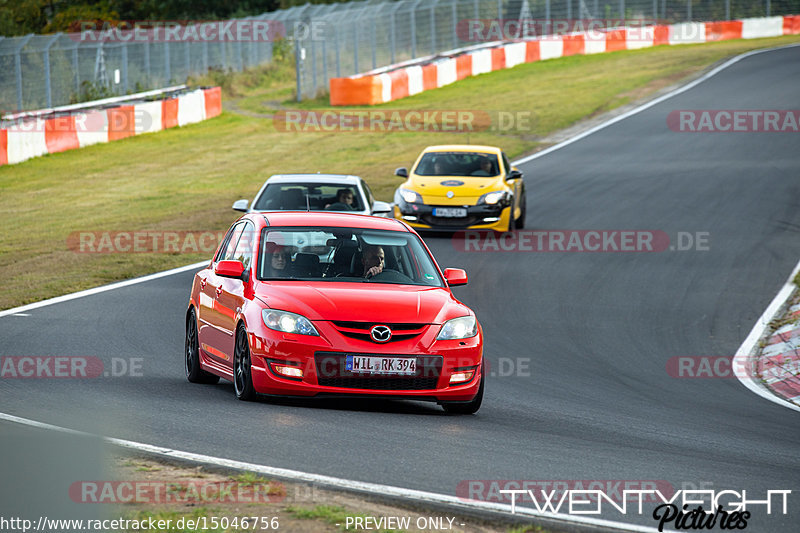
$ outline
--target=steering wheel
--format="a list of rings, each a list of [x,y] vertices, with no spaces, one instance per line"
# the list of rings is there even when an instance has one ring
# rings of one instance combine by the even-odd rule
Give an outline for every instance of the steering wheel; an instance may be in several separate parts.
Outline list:
[[[396,269],[384,268],[382,272],[371,277],[370,280],[391,281],[402,283],[413,283],[413,280],[409,277],[397,270]]]

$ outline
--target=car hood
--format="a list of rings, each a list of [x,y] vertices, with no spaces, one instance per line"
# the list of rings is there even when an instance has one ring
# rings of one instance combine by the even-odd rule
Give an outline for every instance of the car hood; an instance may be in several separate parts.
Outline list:
[[[469,309],[455,299],[449,290],[443,288],[373,283],[337,282],[274,281],[257,283],[256,294],[268,307],[300,314],[312,320],[349,321],[380,323],[417,323],[440,324],[451,318],[471,314]]]
[[[413,173],[405,186],[425,196],[446,196],[447,192],[451,191],[457,196],[479,196],[490,191],[503,188],[503,180],[501,176],[487,177],[443,176],[420,176]]]

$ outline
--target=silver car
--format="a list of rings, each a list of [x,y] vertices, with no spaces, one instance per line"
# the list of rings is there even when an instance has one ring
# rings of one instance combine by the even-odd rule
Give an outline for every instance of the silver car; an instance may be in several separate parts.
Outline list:
[[[248,199],[237,200],[232,206],[234,210],[245,212],[289,211],[332,211],[388,217],[392,217],[393,204],[375,200],[373,195],[366,182],[359,176],[327,174],[282,174],[268,178],[248,208]]]

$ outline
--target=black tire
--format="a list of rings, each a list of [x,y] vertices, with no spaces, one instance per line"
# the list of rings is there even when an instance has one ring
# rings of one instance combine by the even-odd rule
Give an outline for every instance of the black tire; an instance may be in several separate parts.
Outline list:
[[[525,225],[527,207],[526,206],[526,197],[523,190],[522,196],[522,200],[521,213],[519,218],[515,222],[515,229],[524,229]]]
[[[508,209],[509,209],[509,219],[507,228],[504,232],[513,232],[515,227],[514,210],[514,206],[513,199],[511,203],[511,204]]]
[[[476,395],[471,401],[462,403],[443,403],[442,406],[447,413],[454,414],[474,414],[480,409],[484,393],[484,386],[485,378],[484,367],[482,364],[481,371],[481,379],[478,393]]]
[[[242,325],[237,328],[233,367],[234,379],[234,386],[236,398],[243,401],[250,401],[256,398],[256,394],[252,383],[251,362],[249,344],[246,331]]]
[[[188,381],[193,383],[208,384],[214,384],[218,382],[220,377],[205,371],[201,368],[199,358],[199,345],[197,323],[194,310],[191,310],[187,318],[186,326],[185,349],[185,370]]]

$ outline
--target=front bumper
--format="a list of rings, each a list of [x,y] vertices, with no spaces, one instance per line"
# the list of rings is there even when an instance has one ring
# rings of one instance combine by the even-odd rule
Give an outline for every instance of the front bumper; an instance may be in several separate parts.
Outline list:
[[[435,336],[439,330],[439,325],[428,326],[421,334],[409,339],[381,344],[343,336],[331,322],[315,322],[321,336],[315,337],[269,331],[262,336],[250,333],[252,380],[256,392],[269,395],[309,397],[318,396],[359,396],[401,398],[434,401],[470,401],[478,392],[481,376],[480,371],[482,359],[482,332],[470,339],[436,341]],[[344,361],[347,355],[393,356],[415,358],[418,366],[414,376],[354,374],[344,369]],[[289,378],[275,372],[275,365],[287,365],[302,369],[303,378]],[[475,373],[469,381],[450,385],[452,373],[474,367]]]
[[[395,218],[402,220],[415,229],[420,230],[453,231],[467,229],[482,229],[493,230],[502,232],[507,230],[511,213],[511,206],[486,205],[462,206],[443,205],[409,204],[404,202],[395,205],[394,212]],[[437,207],[464,207],[467,211],[467,216],[458,218],[444,217],[434,217],[433,210]]]

